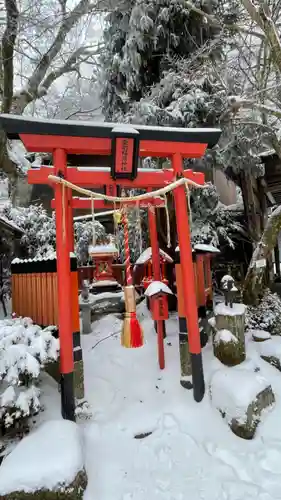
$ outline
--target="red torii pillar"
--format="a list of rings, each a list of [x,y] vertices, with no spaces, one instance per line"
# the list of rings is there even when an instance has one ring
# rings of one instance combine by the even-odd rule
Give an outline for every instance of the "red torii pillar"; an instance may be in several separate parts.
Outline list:
[[[189,348],[191,360],[193,385],[193,392],[195,401],[199,402],[204,398],[205,388],[200,338],[195,287],[195,280],[193,267],[191,242],[190,233],[186,189],[183,184],[174,190],[174,195],[176,215],[176,219],[179,245],[183,287],[183,291],[188,329],[188,334]],[[183,160],[180,153],[175,153],[172,158],[172,164],[176,179],[183,178]]]
[[[59,308],[58,320],[60,344],[61,398],[62,417],[70,420],[75,421],[74,377],[73,343],[72,326],[72,316],[71,301],[72,303],[71,288],[70,259],[70,242],[72,231],[70,224],[70,219],[68,205],[68,189],[61,184],[54,185],[56,208],[56,241],[57,263],[58,294]],[[67,156],[65,150],[61,149],[55,149],[53,154],[54,164],[56,175],[66,177],[67,165]]]

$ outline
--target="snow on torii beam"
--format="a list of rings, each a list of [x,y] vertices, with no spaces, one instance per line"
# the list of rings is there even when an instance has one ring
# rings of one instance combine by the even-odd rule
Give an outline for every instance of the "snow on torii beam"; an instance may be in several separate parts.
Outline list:
[[[5,131],[8,138],[21,140],[29,152],[49,152],[53,154],[55,175],[61,175],[68,180],[72,169],[67,167],[67,154],[113,156],[114,150],[117,124],[103,123],[99,124],[88,122],[48,120],[41,120],[9,115],[0,115],[0,127]],[[65,418],[74,419],[73,370],[70,303],[71,293],[69,262],[69,247],[67,243],[69,224],[65,211],[62,185],[58,183],[54,188],[56,205],[58,282],[60,299],[59,328],[61,340],[62,404]],[[221,134],[220,129],[192,129],[161,127],[153,127],[133,125],[133,134],[137,136],[138,156],[143,157],[150,156],[154,157],[171,158],[172,163],[171,180],[182,178],[185,174],[183,167],[183,158],[201,158],[207,149],[215,146]],[[191,358],[194,399],[199,402],[204,398],[205,387],[199,331],[192,258],[187,203],[185,185],[179,185],[173,192],[174,196],[183,281],[183,293],[188,329],[188,339]],[[88,172],[77,169],[72,171],[77,177],[73,183],[80,184],[80,180],[88,176],[87,183],[94,188],[93,169]],[[157,174],[139,171],[134,173],[135,178],[131,184],[127,179],[120,181],[121,185],[137,187],[136,180],[143,175],[144,179]],[[40,169],[36,172],[32,169],[28,179],[32,184],[32,175],[42,175],[41,183],[46,182],[46,172]],[[102,185],[117,187],[110,178],[110,184],[106,181]],[[146,182],[145,186],[152,187],[156,185]],[[128,138],[125,131],[120,137]]]
[[[116,123],[99,123],[62,120],[43,120],[6,114],[2,114],[0,118],[0,125],[9,139],[22,140],[27,150],[31,152],[52,152],[56,149],[64,149],[67,153],[82,154],[111,155],[112,146],[112,130],[116,127]],[[183,158],[201,158],[207,147],[212,148],[217,142],[222,132],[218,129],[191,129],[167,127],[156,127],[133,125],[134,129],[139,133],[139,156],[170,157],[176,153],[180,153]]]

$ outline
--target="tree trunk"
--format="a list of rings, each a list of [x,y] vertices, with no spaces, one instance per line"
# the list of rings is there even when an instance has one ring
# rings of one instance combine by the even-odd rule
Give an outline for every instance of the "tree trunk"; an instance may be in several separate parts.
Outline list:
[[[278,278],[279,280],[280,278],[280,255],[278,243],[277,244],[274,249],[275,261],[275,271]]]
[[[281,206],[279,206],[272,214],[268,220],[264,231],[262,237],[253,253],[251,261],[248,269],[243,288],[243,300],[246,305],[257,305],[262,296],[267,285],[266,280],[266,271],[267,267],[263,261],[267,261],[269,258],[277,243],[278,235],[281,229]]]

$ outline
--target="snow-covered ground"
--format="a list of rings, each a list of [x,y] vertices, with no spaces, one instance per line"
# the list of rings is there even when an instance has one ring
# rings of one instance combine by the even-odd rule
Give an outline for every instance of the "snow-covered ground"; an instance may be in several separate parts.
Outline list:
[[[261,372],[271,382],[276,395],[276,406],[264,419],[253,442],[242,440],[232,433],[220,415],[211,405],[207,391],[203,402],[198,404],[193,401],[192,393],[180,387],[179,380],[178,332],[176,315],[168,321],[166,348],[166,368],[162,372],[158,369],[156,338],[150,318],[143,316],[146,345],[139,350],[126,350],[121,347],[118,333],[97,345],[98,341],[120,330],[121,321],[109,316],[93,325],[93,334],[82,338],[84,355],[87,397],[92,407],[93,420],[85,425],[85,442],[86,466],[89,478],[85,499],[122,500],[182,500],[188,498],[204,500],[222,499],[239,500],[263,499],[267,500],[280,498],[281,464],[281,434],[280,417],[281,373],[259,358],[255,344],[249,339],[247,345],[247,353],[261,368]],[[204,364],[207,382],[214,371],[222,365],[213,357],[211,345],[204,348]],[[134,439],[135,434],[153,432],[145,439]],[[145,305],[141,303],[140,310],[146,315]]]
[[[194,403],[191,392],[181,387],[179,383],[180,375],[178,345],[178,328],[176,314],[168,322],[165,352],[166,358],[166,368],[161,373],[158,367],[156,336],[144,303],[137,308],[144,328],[146,344],[143,348],[135,350],[121,348],[120,341],[121,320],[113,315],[109,315],[94,323],[92,334],[82,337],[86,385],[86,395],[92,409],[92,419],[79,421],[84,437],[85,462],[89,480],[84,500],[102,499],[107,500],[191,500],[257,500],[280,500],[281,466],[281,373],[259,358],[259,345],[247,338],[247,354],[261,369],[260,373],[270,381],[276,396],[276,404],[273,410],[265,416],[257,431],[256,437],[251,441],[242,440],[232,433],[218,411],[211,406],[208,390],[202,403]],[[56,384],[46,375],[42,396],[46,409],[41,418],[46,420],[59,418],[60,400]],[[222,365],[213,356],[212,347],[208,345],[204,350],[204,366],[207,385],[213,372]],[[134,435],[148,432],[153,433],[143,439],[135,439]],[[252,364],[247,361],[243,364],[245,369]]]

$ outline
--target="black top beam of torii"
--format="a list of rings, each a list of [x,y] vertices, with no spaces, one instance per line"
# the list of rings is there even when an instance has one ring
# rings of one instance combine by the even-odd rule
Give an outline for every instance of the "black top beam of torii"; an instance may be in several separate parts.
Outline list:
[[[130,124],[122,124],[101,122],[62,120],[44,119],[6,114],[0,115],[0,126],[5,132],[9,139],[20,139],[21,134],[45,135],[73,137],[111,138],[112,130],[117,126],[123,127],[124,132],[128,131],[133,128],[139,133],[139,140],[166,142],[176,142],[206,144],[208,148],[214,147],[217,143],[221,134],[221,130],[213,128],[196,128],[192,129],[188,128],[164,127],[149,126]]]

